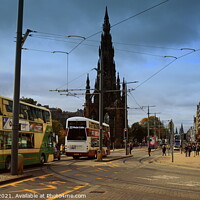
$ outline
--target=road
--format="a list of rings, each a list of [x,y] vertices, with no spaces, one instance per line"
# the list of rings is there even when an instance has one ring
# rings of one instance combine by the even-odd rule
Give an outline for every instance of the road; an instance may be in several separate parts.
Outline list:
[[[147,157],[145,150],[139,150],[134,152],[133,153],[133,157],[109,162],[97,162],[83,158],[76,160],[62,156],[62,160],[47,164],[43,167],[28,169],[34,176],[30,178],[0,186],[0,199],[8,199],[7,197],[14,199],[84,199],[82,198],[96,200],[101,199],[130,200],[134,199],[141,200],[152,200],[156,199],[163,200],[168,200],[172,199],[181,200],[200,199],[200,180],[199,171],[190,169],[174,168],[174,167],[159,165],[159,163],[152,162],[152,158],[162,153],[159,151],[155,151],[153,157]]]

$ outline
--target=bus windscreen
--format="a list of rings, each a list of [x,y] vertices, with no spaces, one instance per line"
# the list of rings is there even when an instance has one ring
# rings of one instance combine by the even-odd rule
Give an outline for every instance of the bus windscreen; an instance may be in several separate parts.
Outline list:
[[[85,128],[81,127],[83,128],[79,127],[76,127],[78,128],[69,128],[68,133],[67,141],[68,140],[86,140],[86,133]]]

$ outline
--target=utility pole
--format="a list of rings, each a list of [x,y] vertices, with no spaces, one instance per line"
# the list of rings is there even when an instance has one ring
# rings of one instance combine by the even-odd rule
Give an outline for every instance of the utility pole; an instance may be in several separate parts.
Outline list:
[[[162,139],[160,138],[161,136],[161,131],[160,128],[161,130],[161,126],[160,117],[159,119],[159,139]]]
[[[156,137],[156,114],[155,112],[154,123],[154,137]]]
[[[15,74],[14,91],[13,110],[13,118],[12,133],[12,137],[11,164],[11,174],[13,175],[17,175],[18,173],[18,140],[19,120],[19,105],[20,87],[20,83],[21,63],[21,51],[23,38],[22,37],[23,16],[23,0],[19,0],[18,3],[18,12],[17,31],[16,51],[15,68]]]
[[[103,72],[104,74],[103,70],[102,55],[102,48],[101,51],[100,63],[99,80],[99,134],[100,132],[99,139],[99,151],[98,160],[101,161],[102,159],[102,147],[103,143],[102,139],[103,133]]]
[[[155,115],[154,120],[154,137],[157,137],[156,130],[156,114],[161,114],[159,113],[151,113]]]
[[[148,116],[148,120],[147,125],[148,132],[147,137],[148,135],[148,149],[150,145],[150,139],[149,138],[150,134],[149,125],[149,113],[150,115],[149,110],[149,105],[148,107],[148,114],[147,112]]]
[[[124,135],[125,149],[125,155],[128,155],[127,148],[128,134],[128,129],[127,125],[128,127],[127,118],[127,84],[125,81],[125,122]]]
[[[172,162],[174,162],[174,124],[172,120],[169,122],[169,126],[171,135],[171,139],[170,144],[171,148]]]
[[[128,155],[127,147],[128,137],[128,118],[127,103],[127,92],[128,92],[127,88],[127,84],[133,83],[137,83],[139,81],[127,82],[125,80],[124,84],[125,82],[125,122],[124,135],[125,149],[125,154]]]
[[[150,135],[149,124],[149,116],[150,112],[149,111],[149,107],[155,107],[155,105],[153,106],[149,106],[148,104],[147,108],[148,106],[148,114],[147,112],[148,116],[148,120],[147,125],[148,133],[147,138],[148,136],[148,149],[150,145],[150,138],[149,140]],[[145,107],[144,105],[143,107]]]

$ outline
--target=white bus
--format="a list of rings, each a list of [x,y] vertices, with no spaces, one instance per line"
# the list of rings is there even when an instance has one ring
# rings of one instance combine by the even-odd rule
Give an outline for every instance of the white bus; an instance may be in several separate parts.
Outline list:
[[[89,158],[96,158],[97,156],[97,152],[99,149],[99,122],[94,120],[89,119],[84,117],[72,117],[67,119],[66,123],[66,127],[65,148],[65,154],[68,156],[73,156],[74,160],[82,156],[85,156]],[[108,124],[103,123],[103,136],[102,155],[105,156],[110,154],[110,129]]]

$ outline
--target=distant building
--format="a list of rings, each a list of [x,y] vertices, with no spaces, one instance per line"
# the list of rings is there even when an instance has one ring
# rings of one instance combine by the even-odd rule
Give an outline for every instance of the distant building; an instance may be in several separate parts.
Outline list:
[[[101,36],[101,43],[99,49],[99,57],[97,70],[97,74],[94,92],[93,90],[91,94],[89,75],[87,76],[86,85],[86,92],[84,110],[84,116],[99,121],[99,94],[98,96],[99,88],[99,79],[98,72],[100,72],[100,64],[102,64],[103,72],[103,89],[104,93],[103,98],[103,114],[104,122],[106,122],[110,125],[111,139],[112,143],[115,143],[115,146],[121,146],[123,143],[123,132],[125,125],[125,84],[123,80],[122,88],[123,92],[120,91],[121,85],[120,87],[121,81],[120,83],[119,72],[116,79],[116,71],[114,59],[114,49],[112,43],[112,37],[110,33],[110,26],[107,8],[106,9],[103,27],[103,32]]]
[[[187,141],[193,143],[196,141],[196,134],[195,127],[193,126],[191,126],[189,130],[187,132]]]

